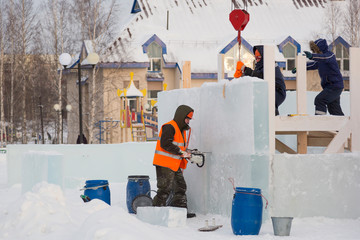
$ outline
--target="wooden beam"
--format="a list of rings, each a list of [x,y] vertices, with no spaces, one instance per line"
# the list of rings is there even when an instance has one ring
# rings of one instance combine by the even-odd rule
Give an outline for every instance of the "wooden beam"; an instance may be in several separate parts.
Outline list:
[[[339,131],[350,118],[346,116],[296,116],[292,117],[284,116],[278,116],[275,120],[275,132],[308,131]]]
[[[334,138],[330,137],[332,138],[326,137],[309,137],[309,135],[307,139],[308,143],[308,146],[318,146],[327,147],[332,140]]]
[[[347,124],[341,129],[340,129],[338,133],[333,139],[330,143],[327,148],[324,152],[325,154],[332,153],[336,153],[343,152],[344,150],[345,143],[348,139],[350,137],[351,131],[351,127],[350,120],[348,120]]]
[[[307,114],[307,80],[306,75],[307,77],[306,68],[306,57],[300,54],[296,58],[296,66],[297,70],[296,79],[296,95],[297,103],[296,101],[297,107],[297,113],[300,114]]]
[[[296,152],[285,144],[276,138],[275,137],[275,142],[276,150],[280,152],[281,153],[295,154],[298,152]]]
[[[222,54],[218,54],[218,83],[221,80],[225,78],[224,73],[224,56],[226,55]]]
[[[360,151],[360,110],[359,106],[360,98],[360,70],[359,66],[360,58],[360,48],[350,47],[350,98],[351,126],[352,130],[351,145],[351,151]]]
[[[320,138],[333,138],[337,133],[338,132],[328,131],[322,131],[324,132],[316,131],[312,131],[308,133],[309,137]]]
[[[269,124],[269,151],[270,155],[276,154],[275,153],[275,50],[274,46],[270,46],[266,45],[264,47],[264,80],[267,81],[268,85],[268,102]]]
[[[297,135],[297,152],[300,154],[306,154],[307,152],[307,132],[298,132]]]
[[[183,82],[183,86],[181,87],[186,88],[191,88],[191,62],[189,61],[185,61],[183,65],[183,76],[182,74]]]

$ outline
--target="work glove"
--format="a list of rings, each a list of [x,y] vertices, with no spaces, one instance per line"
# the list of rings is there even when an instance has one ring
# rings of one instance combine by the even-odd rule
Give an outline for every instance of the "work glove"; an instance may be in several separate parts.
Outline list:
[[[181,151],[182,153],[181,157],[184,158],[190,159],[192,155],[191,154],[191,153],[185,151]]]
[[[297,71],[296,66],[295,68],[294,67],[291,71],[294,75]]]
[[[200,155],[192,155],[192,156],[189,160],[191,161],[189,162],[195,163],[200,165],[203,164],[203,157]]]
[[[242,76],[245,69],[245,64],[243,62],[239,61],[237,62],[236,71],[234,75],[234,78],[238,78]]]
[[[312,53],[308,51],[304,51],[305,54],[308,59],[312,59],[313,57]]]

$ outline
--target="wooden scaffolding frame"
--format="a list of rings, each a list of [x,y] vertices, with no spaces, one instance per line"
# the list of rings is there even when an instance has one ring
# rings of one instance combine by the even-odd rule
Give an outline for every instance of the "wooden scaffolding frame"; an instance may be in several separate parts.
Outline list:
[[[343,152],[346,147],[351,151],[360,151],[360,107],[355,105],[360,102],[360,68],[355,65],[360,63],[360,48],[350,48],[350,116],[335,116],[327,115],[323,116],[315,115],[307,115],[306,78],[306,57],[301,55],[297,56],[297,113],[293,116],[274,116],[275,108],[275,51],[274,46],[264,46],[264,80],[268,81],[269,111],[269,148],[270,154],[275,154],[275,149],[281,152],[306,154],[308,146],[325,146],[327,147],[324,153],[338,153]],[[282,134],[293,134],[297,136],[297,151],[293,150],[275,137]]]

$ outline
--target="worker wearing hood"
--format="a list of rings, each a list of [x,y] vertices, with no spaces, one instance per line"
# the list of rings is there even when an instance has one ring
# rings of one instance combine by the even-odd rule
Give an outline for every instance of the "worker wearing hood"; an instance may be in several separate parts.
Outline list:
[[[187,164],[187,159],[191,158],[191,154],[186,151],[188,143],[186,131],[190,129],[189,123],[193,116],[194,110],[190,107],[186,105],[180,105],[176,111],[173,120],[164,124],[161,128],[159,135],[159,139],[157,143],[153,161],[153,165],[156,167],[157,183],[158,190],[156,195],[153,200],[153,205],[156,206],[169,206],[168,205],[176,207],[187,208],[186,185],[182,170],[186,168]],[[188,217],[195,217],[194,213],[188,213]],[[174,193],[172,199],[169,199],[170,193]]]
[[[331,115],[344,115],[341,108],[340,103],[340,96],[343,90],[344,86],[342,75],[340,71],[338,63],[337,63],[335,54],[328,49],[328,45],[325,39],[319,39],[315,41],[310,41],[310,48],[313,53],[308,51],[304,51],[306,57],[313,61],[307,62],[307,70],[318,70],[321,80],[321,85],[323,89],[316,97],[314,102],[316,115],[325,115],[328,110]]]

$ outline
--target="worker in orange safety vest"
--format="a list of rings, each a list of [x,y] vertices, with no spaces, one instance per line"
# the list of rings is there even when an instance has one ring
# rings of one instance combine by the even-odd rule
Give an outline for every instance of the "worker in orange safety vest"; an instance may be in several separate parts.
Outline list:
[[[157,194],[153,200],[153,206],[170,206],[183,208],[187,208],[186,183],[183,174],[183,169],[185,169],[187,165],[187,160],[191,158],[191,153],[187,151],[188,140],[186,135],[186,131],[191,130],[189,124],[193,116],[194,110],[190,107],[186,105],[180,105],[176,111],[173,120],[170,121],[162,125],[156,147],[153,161],[153,165],[156,167],[157,185]],[[197,216],[193,213],[187,213],[188,218]]]

